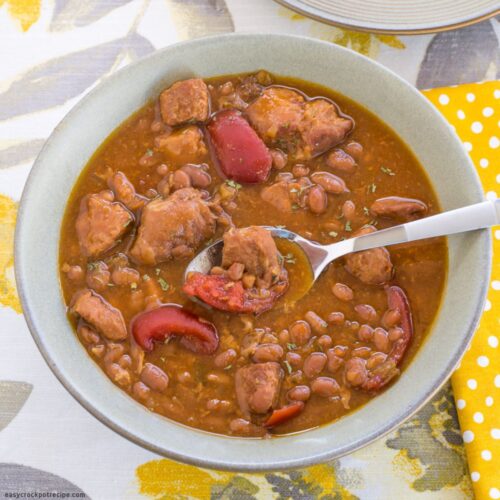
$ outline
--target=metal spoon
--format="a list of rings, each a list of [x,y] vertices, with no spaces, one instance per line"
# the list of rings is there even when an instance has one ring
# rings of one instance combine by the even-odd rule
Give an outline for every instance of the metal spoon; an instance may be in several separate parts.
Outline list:
[[[311,287],[330,262],[350,253],[386,246],[487,228],[500,223],[500,199],[492,201],[488,201],[464,207],[364,235],[355,237],[327,245],[321,245],[311,241],[289,230],[270,226],[262,226],[270,231],[273,237],[291,240],[301,248],[308,259],[314,276]],[[213,266],[220,265],[224,240],[218,240],[198,254],[188,265],[185,272],[185,279],[190,272],[199,272],[207,275]]]

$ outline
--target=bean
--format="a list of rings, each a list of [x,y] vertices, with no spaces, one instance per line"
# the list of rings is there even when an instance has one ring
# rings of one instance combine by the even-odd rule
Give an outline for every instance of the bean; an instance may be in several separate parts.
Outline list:
[[[132,361],[131,357],[127,354],[123,355],[122,355],[118,361],[118,364],[123,368],[130,368],[132,365]]]
[[[371,370],[375,368],[385,362],[387,358],[386,354],[380,352],[376,352],[369,357],[366,363],[366,365],[367,369]]]
[[[302,371],[303,370],[296,370],[291,374],[289,375],[288,379],[291,384],[295,385],[299,385],[304,383],[305,381],[305,377]]]
[[[184,171],[182,170],[177,170],[172,174],[171,184],[174,189],[179,189],[189,187],[191,186],[191,180],[190,176]]]
[[[347,328],[348,326],[351,331],[356,332],[359,330],[360,326],[359,322],[357,321],[351,321],[347,322],[346,320],[346,325],[345,325]]]
[[[323,335],[319,337],[317,341],[318,345],[324,350],[329,348],[332,346],[333,342],[332,338],[328,335]]]
[[[334,194],[339,194],[344,193],[349,191],[343,179],[329,172],[316,172],[311,175],[311,180],[315,183],[323,188],[327,193]]]
[[[130,285],[133,283],[138,283],[140,279],[140,274],[137,270],[127,267],[122,267],[124,268],[119,267],[119,268],[114,269],[111,275],[111,279],[115,285]]]
[[[342,213],[344,216],[346,220],[351,221],[355,218],[355,210],[356,208],[354,202],[350,200],[346,200],[343,205],[342,208]]]
[[[139,381],[134,384],[132,388],[132,392],[135,397],[143,401],[145,401],[149,396],[151,392],[151,389],[142,382]]]
[[[107,201],[114,201],[115,197],[113,191],[111,190],[104,190],[99,193],[99,196],[103,199]]]
[[[98,291],[102,291],[106,290],[108,285],[110,281],[110,273],[107,266],[104,262],[100,261],[92,265],[92,269],[87,272],[86,279],[86,283],[88,287]]]
[[[83,324],[79,324],[77,330],[78,333],[86,343],[91,344],[96,344],[100,341],[100,337],[95,330],[94,330],[88,326]]]
[[[328,206],[328,202],[326,194],[324,189],[320,185],[316,185],[309,189],[307,199],[308,205],[312,213],[317,214],[321,214],[325,212]]]
[[[123,345],[121,344],[112,343],[108,343],[107,348],[106,355],[105,353],[104,359],[105,363],[115,362],[116,361],[125,353],[125,349]]]
[[[372,352],[371,348],[367,347],[359,347],[352,350],[352,356],[353,356],[366,359],[367,358],[372,354]]]
[[[265,332],[261,339],[261,343],[264,344],[272,343],[273,344],[278,344],[278,338],[272,333],[268,331],[266,332]]]
[[[358,338],[363,342],[371,342],[373,338],[373,329],[370,325],[362,324],[358,332]]]
[[[282,169],[286,166],[288,158],[286,154],[280,150],[276,149],[271,149],[270,152],[272,159],[273,167],[278,170]]]
[[[332,324],[339,325],[343,323],[345,318],[343,313],[341,312],[332,312],[328,315],[327,320],[327,322]]]
[[[305,385],[299,385],[289,390],[287,394],[288,399],[292,401],[300,401],[304,402],[308,400],[310,396],[311,391],[309,387]]]
[[[66,272],[69,279],[74,281],[78,281],[82,280],[84,276],[84,272],[80,265],[74,265],[72,266],[68,266],[68,268]]]
[[[165,198],[169,196],[170,192],[170,186],[169,179],[165,177],[165,178],[160,181],[157,186],[158,192],[161,196]]]
[[[366,362],[364,359],[353,357],[346,362],[345,371],[345,377],[348,383],[352,386],[356,387],[360,386],[365,383],[368,377],[366,366]]]
[[[313,352],[305,359],[303,367],[303,371],[305,375],[309,378],[313,378],[320,374],[323,370],[325,366],[327,361],[327,357],[324,353],[320,352]]]
[[[353,173],[356,167],[356,163],[353,157],[349,153],[344,151],[340,149],[335,149],[327,156],[326,163],[328,167],[347,173]]]
[[[303,177],[307,176],[309,172],[309,167],[308,169],[305,165],[300,164],[296,165],[292,168],[292,173],[294,177]]]
[[[353,290],[348,286],[342,283],[334,283],[336,284],[332,287],[332,291],[336,298],[340,300],[345,302],[353,300],[354,296]]]
[[[301,368],[303,363],[301,355],[297,353],[293,352],[287,352],[286,356],[286,360],[290,365],[292,368],[296,369]]]
[[[335,354],[338,356],[343,358],[347,353],[349,347],[341,345],[338,345],[333,348],[334,355]]]
[[[157,366],[150,363],[146,363],[140,375],[141,381],[154,390],[159,392],[163,392],[168,386],[169,382],[169,378],[167,374],[161,369]]]
[[[177,374],[177,379],[180,383],[184,384],[188,384],[192,382],[193,380],[191,373],[188,371],[184,371]]]
[[[116,363],[113,363],[106,365],[106,372],[112,381],[123,387],[129,385],[131,381],[130,373],[125,369]]]
[[[167,175],[169,171],[169,169],[168,165],[164,164],[160,164],[156,169],[157,174],[163,177]]]
[[[401,317],[400,311],[397,309],[388,309],[383,314],[381,322],[383,327],[387,329],[397,325],[400,321]]]
[[[395,328],[390,328],[388,332],[389,342],[394,342],[400,339],[403,334],[403,332],[402,328],[398,327],[393,327]]]
[[[207,374],[207,381],[208,381],[212,383],[223,385],[230,385],[233,381],[231,377],[224,373],[216,373],[212,372]]]
[[[150,167],[155,165],[159,162],[159,158],[156,155],[152,154],[151,155],[152,151],[147,151],[139,160],[138,164],[142,167]]]
[[[311,388],[312,392],[322,397],[331,397],[336,395],[340,392],[340,387],[338,383],[335,379],[328,377],[317,377],[311,384]]]
[[[290,343],[290,335],[288,330],[286,329],[285,329],[280,332],[279,331],[278,338],[279,342],[281,345],[285,345],[289,343]]]
[[[183,166],[180,170],[184,172],[189,176],[191,185],[197,188],[207,188],[211,184],[212,180],[210,174],[205,169],[209,167],[205,164],[201,165],[188,164]]]
[[[220,412],[221,413],[225,413],[229,412],[232,408],[232,404],[229,401],[225,400],[213,399],[211,399],[207,401],[206,406],[207,410],[212,411]]]
[[[90,352],[97,358],[101,359],[104,355],[106,349],[104,345],[101,344],[101,345],[94,346],[90,348]]]
[[[376,310],[370,305],[366,304],[359,304],[354,307],[354,309],[359,316],[363,321],[370,322],[374,322],[378,317]]]
[[[283,348],[278,344],[260,344],[255,350],[253,357],[253,361],[259,363],[273,361],[279,361],[283,357],[284,353]]]
[[[390,344],[387,331],[384,329],[379,327],[374,330],[373,335],[373,342],[376,348],[380,351],[386,353],[389,351]]]
[[[308,323],[302,320],[299,320],[290,325],[289,330],[290,336],[293,343],[300,346],[305,344],[310,339],[311,335],[311,328]]]
[[[227,275],[230,279],[234,281],[238,281],[242,279],[245,267],[244,264],[238,262],[234,262],[229,268],[227,271]]]
[[[362,157],[363,153],[363,146],[357,142],[349,142],[344,148],[346,152],[347,153],[357,160],[358,160]]]
[[[229,366],[236,360],[237,356],[237,352],[233,349],[229,349],[222,352],[217,355],[214,360],[214,365],[218,368],[225,368]]]
[[[237,418],[232,420],[229,424],[229,427],[232,432],[237,433],[247,433],[251,430],[252,425],[249,421],[242,418]]]
[[[305,319],[315,333],[322,334],[326,333],[328,324],[317,314],[313,311],[308,311],[305,315]]]
[[[221,266],[215,266],[211,268],[210,273],[210,274],[215,275],[222,275],[226,272],[225,271]]]
[[[343,365],[344,361],[341,357],[336,354],[334,349],[329,349],[327,352],[327,370],[332,373],[334,373]]]

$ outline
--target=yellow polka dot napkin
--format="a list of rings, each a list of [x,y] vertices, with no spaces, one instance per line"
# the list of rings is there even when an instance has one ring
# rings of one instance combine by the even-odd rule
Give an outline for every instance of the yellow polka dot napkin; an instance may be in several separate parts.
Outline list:
[[[493,228],[494,250],[492,277],[483,317],[470,347],[452,378],[452,384],[476,499],[500,499],[500,227]],[[500,81],[429,90],[424,93],[443,114],[455,129],[478,170],[487,198],[493,199],[500,195]]]

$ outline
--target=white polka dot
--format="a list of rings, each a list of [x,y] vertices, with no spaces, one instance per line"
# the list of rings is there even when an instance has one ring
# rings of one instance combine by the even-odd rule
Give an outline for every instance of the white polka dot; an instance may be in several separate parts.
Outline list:
[[[485,313],[486,312],[490,310],[491,310],[492,306],[491,301],[488,299],[486,299],[484,309]]]
[[[440,104],[445,105],[447,105],[450,101],[449,96],[445,94],[441,94],[438,99]]]
[[[497,348],[499,344],[499,342],[498,337],[492,335],[488,337],[488,342],[489,346],[493,348]]]
[[[492,488],[490,488],[489,493],[490,498],[494,499],[492,500],[496,500],[500,499],[500,491],[498,488],[494,487]]]
[[[477,359],[477,364],[481,367],[486,367],[489,365],[490,361],[488,357],[483,355],[484,356],[479,356]]]
[[[477,381],[474,379],[470,379],[467,381],[467,385],[471,390],[475,390],[477,387]]]
[[[481,160],[480,158],[479,165],[483,168],[487,168],[489,164],[489,163],[488,159],[482,158]]]
[[[485,398],[485,404],[488,408],[489,407],[493,406],[494,402],[494,399],[490,396],[489,396]]]
[[[493,439],[499,440],[500,438],[500,429],[498,428],[493,428],[491,431],[491,435]]]
[[[468,152],[472,151],[473,147],[472,149],[472,144],[470,142],[466,141],[463,144],[466,151]]]
[[[498,197],[496,192],[494,191],[488,191],[486,194],[486,198],[491,201],[493,201],[497,199]]]
[[[500,375],[496,375],[494,381],[494,385],[498,388],[500,388]]]
[[[492,107],[484,107],[482,111],[483,116],[488,117],[492,116],[494,111]]]
[[[466,406],[466,401],[462,399],[458,399],[456,402],[457,408],[461,410],[462,409]]]
[[[466,96],[466,100],[469,102],[474,102],[476,98],[476,96],[472,93],[468,93]]]
[[[494,290],[500,290],[500,281],[496,280],[495,280],[491,282],[491,285]]]
[[[471,479],[473,482],[477,482],[480,478],[480,474],[481,473],[473,471],[475,472],[471,472]]]
[[[482,452],[481,450],[481,457],[486,461],[490,461],[492,457],[491,451],[487,450],[483,450]]]
[[[474,434],[472,431],[468,430],[463,433],[463,439],[465,443],[469,443],[473,441],[474,439]]]
[[[499,89],[495,89],[494,92],[494,96],[496,99],[500,98],[500,91]]]
[[[495,149],[499,147],[500,145],[500,140],[498,137],[494,136],[492,136],[489,141],[489,144],[490,148]]]
[[[480,424],[484,422],[484,417],[482,413],[480,412],[475,412],[473,416],[473,418],[474,422]]]
[[[483,128],[482,122],[476,121],[472,123],[471,128],[472,132],[478,134],[482,132]]]
[[[463,110],[458,110],[457,113],[457,117],[461,120],[465,119],[465,115],[466,116]]]

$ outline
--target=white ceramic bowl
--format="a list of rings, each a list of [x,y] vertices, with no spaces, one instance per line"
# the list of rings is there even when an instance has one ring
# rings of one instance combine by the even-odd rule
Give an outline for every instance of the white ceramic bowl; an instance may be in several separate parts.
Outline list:
[[[304,466],[328,460],[350,452],[388,433],[417,411],[446,381],[465,350],[480,317],[489,277],[491,245],[489,231],[453,237],[449,243],[449,274],[442,306],[430,334],[410,365],[392,387],[367,405],[336,422],[299,434],[266,440],[223,437],[189,428],[150,412],[112,384],[87,354],[74,333],[67,319],[58,277],[58,252],[60,228],[68,196],[81,171],[95,150],[116,127],[162,88],[176,80],[196,75],[203,77],[250,71],[263,68],[279,75],[298,77],[330,87],[368,108],[393,128],[412,149],[429,174],[443,208],[447,210],[482,200],[482,190],[475,171],[458,138],[434,107],[414,88],[381,66],[358,54],[332,44],[300,37],[250,34],[218,36],[170,46],[116,73],[101,83],[74,108],[54,131],[33,167],[22,198],[16,234],[16,277],[27,322],[37,344],[50,367],[68,390],[81,404],[104,423],[127,438],[160,454],[185,462],[220,469],[256,471]]]

